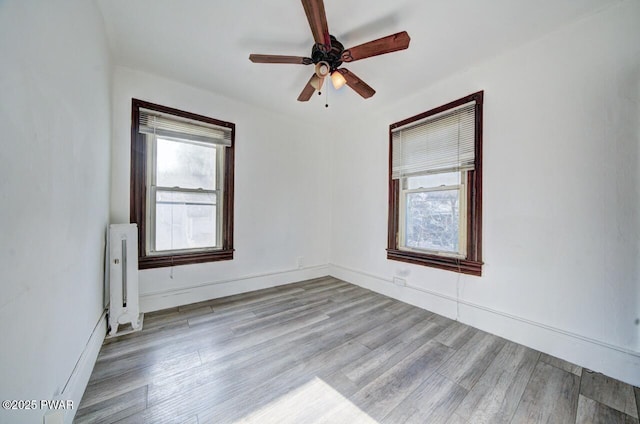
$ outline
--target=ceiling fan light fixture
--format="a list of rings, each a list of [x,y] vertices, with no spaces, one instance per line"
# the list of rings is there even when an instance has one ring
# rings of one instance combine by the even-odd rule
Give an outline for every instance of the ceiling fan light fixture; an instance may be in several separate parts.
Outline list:
[[[323,61],[319,61],[315,66],[315,71],[316,75],[320,78],[324,78],[329,75],[330,71],[330,66],[327,62]]]
[[[332,83],[335,89],[338,90],[342,88],[346,83],[346,78],[345,80],[344,76],[337,70],[332,73],[331,72],[331,77]]]
[[[310,84],[315,90],[320,91],[324,82],[324,78],[322,76],[322,78],[317,75],[314,75],[311,80],[310,83]]]

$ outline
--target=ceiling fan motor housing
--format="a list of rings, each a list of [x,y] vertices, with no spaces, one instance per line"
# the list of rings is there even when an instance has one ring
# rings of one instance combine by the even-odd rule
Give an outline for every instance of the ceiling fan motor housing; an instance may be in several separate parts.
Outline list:
[[[322,44],[315,44],[312,48],[312,52],[311,57],[314,64],[321,62],[325,62],[329,64],[331,72],[335,71],[342,63],[341,56],[344,49],[343,45],[332,35],[330,35],[331,44],[331,48]]]

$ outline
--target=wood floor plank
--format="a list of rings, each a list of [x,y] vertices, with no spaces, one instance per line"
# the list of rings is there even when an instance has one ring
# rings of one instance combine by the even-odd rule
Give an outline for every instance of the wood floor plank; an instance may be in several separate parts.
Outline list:
[[[112,377],[122,371],[120,363],[130,364],[128,370],[140,366],[146,366],[147,359],[153,361],[157,358],[166,358],[192,351],[211,345],[219,344],[234,337],[233,332],[227,328],[221,328],[218,323],[209,323],[192,329],[188,327],[180,328],[178,332],[172,330],[157,334],[153,334],[139,338],[137,346],[130,341],[125,341],[120,351],[117,344],[109,345],[108,355],[100,354],[94,368],[93,376],[95,380]]]
[[[74,422],[78,424],[90,423],[95,424],[110,424],[134,414],[143,410],[147,407],[147,387],[143,386],[106,399],[93,405],[84,405],[77,412]]]
[[[337,280],[335,282],[331,282],[331,284],[317,284],[311,287],[305,289],[305,293],[307,296],[312,295],[316,295],[314,296],[325,294],[328,292],[333,292],[339,289],[348,287],[348,283]]]
[[[355,338],[355,340],[371,349],[375,349],[390,340],[404,333],[417,323],[425,320],[431,316],[431,313],[414,307],[404,313],[397,316],[380,326]]]
[[[211,306],[206,305],[195,308],[190,308],[183,310],[178,309],[178,310],[169,314],[152,317],[145,317],[143,324],[144,329],[148,330],[158,326],[163,326],[169,323],[187,320],[194,317],[207,315],[213,312]]]
[[[638,419],[596,401],[581,395],[579,397],[577,413],[576,424],[638,424]]]
[[[299,335],[288,334],[281,336],[274,346],[259,344],[247,349],[241,350],[232,355],[218,358],[213,365],[214,369],[209,369],[209,365],[205,362],[201,368],[185,371],[186,377],[174,376],[165,389],[164,399],[183,393],[191,389],[206,389],[206,384],[216,384],[218,390],[221,386],[215,382],[232,375],[236,378],[244,378],[244,373],[248,373],[253,378],[263,371],[270,376],[277,374],[288,368],[298,366],[312,357],[349,341],[354,336],[348,331],[357,332],[366,331],[378,325],[386,319],[386,315],[381,315],[372,319],[346,320],[337,320],[333,328],[325,323],[320,327],[312,329],[313,325],[308,328],[306,333]],[[149,404],[160,403],[163,398],[156,394],[156,384],[150,388]],[[254,372],[255,363],[259,361],[268,362],[269,366]],[[181,380],[187,380],[187,386],[182,386]]]
[[[468,424],[468,421],[465,419],[454,413],[455,414],[452,414],[446,422],[446,424]],[[518,423],[513,423],[516,424]]]
[[[239,323],[248,321],[256,317],[255,313],[251,310],[245,311],[235,311],[237,310],[229,311],[229,310],[220,312],[215,311],[209,314],[195,317],[187,319],[188,327],[193,328],[203,324],[212,324],[216,327],[231,323]],[[209,327],[212,331],[213,331],[213,327]]]
[[[94,370],[95,380],[100,380],[115,377],[137,369],[148,367],[150,363],[154,363],[154,367],[160,367],[166,369],[171,368],[177,362],[184,362],[187,360],[199,360],[197,352],[197,345],[188,344],[178,346],[172,345],[150,350],[137,351],[120,356],[109,361],[100,361],[95,363]],[[162,359],[158,360],[160,354]]]
[[[327,299],[321,299],[313,302],[301,303],[297,305],[293,305],[288,309],[258,317],[252,319],[241,323],[235,323],[229,326],[236,335],[241,335],[256,331],[259,331],[274,324],[278,325],[284,322],[294,319],[298,319],[301,314],[312,313],[324,314],[320,306],[325,305],[330,301]]]
[[[374,420],[380,420],[391,410],[397,406],[417,388],[432,374],[454,353],[452,349],[432,340],[431,339],[370,383],[365,386],[354,395],[352,403]],[[331,423],[339,421],[347,413],[350,406],[346,404],[330,411],[315,422],[319,423]]]
[[[395,302],[385,308],[385,310],[394,314],[395,315],[401,315],[415,308],[411,305],[400,302]]]
[[[580,381],[578,376],[542,362],[538,361],[537,365],[521,399],[512,421],[514,423],[528,422],[539,423],[575,423]]]
[[[236,389],[233,396],[231,396],[224,402],[207,407],[197,415],[201,423],[233,423],[287,396],[298,388],[317,378],[318,373],[322,370],[326,373],[338,371],[342,367],[368,351],[368,349],[360,344],[350,341],[329,350],[324,350],[305,361],[301,362],[272,378],[260,381],[251,379],[243,382]],[[249,406],[246,401],[247,397],[253,400]]]
[[[457,383],[468,390],[470,390],[482,375],[504,345],[505,340],[493,335],[480,331],[478,331],[438,370],[439,373]]]
[[[371,312],[375,310],[383,309],[394,302],[390,299],[386,298],[381,298],[380,296],[373,293],[367,293],[356,300],[349,302],[336,303],[329,307],[325,308],[324,312],[328,315],[332,317],[339,315],[347,315],[355,313],[364,313]]]
[[[456,410],[456,414],[472,423],[485,423],[490,424],[509,423],[515,412],[521,397],[537,363],[539,356],[539,352],[511,342],[507,342],[496,357]]]
[[[379,346],[353,363],[344,368],[343,371],[350,380],[359,385],[364,386],[379,376],[387,369],[396,364],[432,338],[443,329],[439,326],[432,322],[428,318],[417,323],[398,336]]]
[[[254,423],[258,424],[267,423],[290,424],[309,423],[328,410],[349,402],[348,397],[357,391],[357,387],[338,371],[324,378],[320,377],[313,378],[304,384],[300,385],[290,392],[265,406],[249,414],[237,422],[241,423]]]
[[[188,325],[187,321],[174,322],[151,329],[144,329],[140,332],[136,332],[113,338],[105,339],[97,360],[104,359],[109,359],[110,356],[121,354],[129,348],[134,350],[139,348],[147,340],[157,340],[171,334],[180,334]],[[160,338],[157,334],[161,334]]]
[[[298,331],[314,323],[320,322],[330,318],[326,315],[314,311],[291,319],[285,322],[272,324],[251,333],[252,337],[236,337],[211,346],[208,348],[199,350],[203,362],[208,362],[224,356],[232,354],[239,351],[270,340],[279,336]]]
[[[237,378],[243,378],[243,372],[255,375],[258,371],[254,370],[256,361],[268,362],[269,367],[264,369],[266,373],[273,374],[304,361],[309,357],[317,354],[324,349],[329,349],[345,342],[352,338],[351,334],[339,330],[344,327],[356,331],[373,328],[386,318],[381,316],[380,321],[359,319],[359,323],[342,321],[337,321],[335,331],[329,331],[330,327],[325,325],[315,329],[313,324],[307,327],[307,331],[299,334],[287,333],[274,340],[269,340],[241,350],[234,350],[233,354],[220,356],[211,363],[204,361],[202,368],[186,370],[184,377],[193,388],[200,388],[209,383],[214,383],[218,379],[226,379],[230,374]],[[173,376],[169,385],[169,391],[165,397],[184,391],[188,388],[180,385],[183,375]],[[150,405],[158,402],[157,397],[154,383],[150,390]],[[275,345],[270,344],[275,340]]]
[[[570,372],[576,375],[581,376],[582,372],[582,367],[556,357],[546,354],[542,353],[539,360],[548,364],[564,370],[565,371]]]
[[[446,423],[467,394],[467,390],[437,373],[434,373],[428,378],[409,396],[382,419],[382,423],[394,424],[398,423],[413,424],[421,424],[426,423],[433,424]]]
[[[215,311],[219,311],[234,308],[250,307],[250,306],[263,303],[270,300],[273,300],[296,293],[304,293],[304,289],[300,287],[283,290],[278,290],[274,288],[262,290],[256,292],[244,293],[217,299],[211,300],[210,305]]]
[[[197,352],[189,352],[187,354],[150,362],[147,366],[133,369],[106,379],[98,379],[94,381],[91,379],[84,393],[81,403],[83,407],[91,406],[104,401],[112,397],[127,393],[133,389],[145,386],[155,381],[164,380],[187,369],[194,368],[201,364],[199,356]]]
[[[479,331],[462,323],[450,320],[449,324],[444,331],[435,338],[435,340],[447,346],[457,349],[461,348],[465,344]]]
[[[588,370],[583,371],[580,392],[583,396],[594,400],[635,418],[638,418],[638,411],[633,386],[595,372]]]
[[[251,307],[251,311],[255,317],[265,317],[277,313],[281,312],[286,311],[290,308],[293,308],[304,305],[304,302],[299,300],[298,296],[292,295],[276,299],[274,302],[273,302],[262,305],[255,307]]]

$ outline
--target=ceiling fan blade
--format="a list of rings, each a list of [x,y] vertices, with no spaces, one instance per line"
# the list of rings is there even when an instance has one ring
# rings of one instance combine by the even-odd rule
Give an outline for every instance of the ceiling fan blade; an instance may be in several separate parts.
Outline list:
[[[384,54],[408,48],[410,42],[410,38],[407,32],[403,31],[392,35],[375,40],[344,50],[342,54],[342,62],[350,62],[366,58]]]
[[[323,0],[302,0],[302,2],[315,42],[325,46],[328,52],[331,48],[331,42],[328,28]]]
[[[348,71],[347,69],[342,68],[337,70],[339,72],[344,76],[347,85],[364,98],[370,98],[375,94],[375,90],[359,78],[354,74]]]
[[[254,63],[284,64],[300,64],[307,65],[312,64],[312,58],[294,56],[274,55],[250,54],[249,60]]]
[[[315,89],[311,84],[312,80],[314,79],[315,73],[314,73],[309,80],[300,94],[297,100],[301,102],[305,102],[309,100],[312,96],[315,91]]]

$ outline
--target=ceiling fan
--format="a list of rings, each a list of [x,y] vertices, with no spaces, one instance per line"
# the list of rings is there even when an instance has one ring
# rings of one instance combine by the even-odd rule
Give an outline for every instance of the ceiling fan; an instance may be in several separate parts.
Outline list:
[[[316,90],[320,90],[326,77],[330,76],[332,82],[335,88],[339,89],[346,84],[365,99],[375,95],[375,90],[351,72],[344,68],[339,68],[345,62],[351,62],[408,48],[410,40],[408,33],[404,31],[346,49],[334,36],[329,34],[323,0],[301,0],[315,41],[310,57],[275,55],[250,54],[249,59],[255,63],[315,65],[315,71],[298,97],[298,101],[308,101]]]

